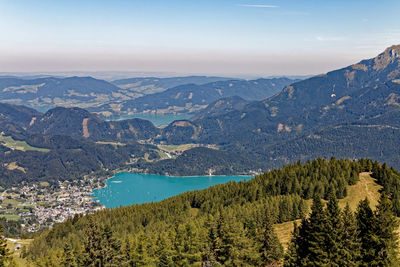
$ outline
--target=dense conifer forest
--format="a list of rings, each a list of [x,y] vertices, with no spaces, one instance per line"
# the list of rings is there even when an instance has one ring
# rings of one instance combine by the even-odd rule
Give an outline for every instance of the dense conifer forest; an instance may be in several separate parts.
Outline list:
[[[104,210],[88,216],[76,216],[37,236],[24,257],[40,266],[272,266],[276,265],[295,266],[397,266],[397,220],[394,213],[400,214],[396,188],[399,178],[399,173],[383,164],[362,159],[358,161],[333,159],[318,159],[304,163],[299,162],[265,173],[245,182],[232,182],[197,191],[189,192],[158,202]],[[380,201],[375,211],[371,210],[367,199],[361,202],[356,212],[352,212],[348,206],[343,210],[339,209],[337,200],[347,196],[346,186],[355,184],[359,179],[359,172],[373,172],[371,173],[383,187]],[[295,226],[292,240],[285,254],[272,225],[276,223],[288,222],[301,218],[301,224]],[[308,203],[313,198],[310,214]]]

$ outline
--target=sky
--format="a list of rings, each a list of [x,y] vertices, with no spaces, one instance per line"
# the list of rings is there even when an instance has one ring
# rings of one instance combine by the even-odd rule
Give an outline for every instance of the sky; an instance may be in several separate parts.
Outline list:
[[[362,59],[374,57],[388,46],[400,43],[400,0],[197,0],[108,0],[0,0],[0,72],[103,71],[167,72],[191,74],[260,76],[318,74],[355,63]]]

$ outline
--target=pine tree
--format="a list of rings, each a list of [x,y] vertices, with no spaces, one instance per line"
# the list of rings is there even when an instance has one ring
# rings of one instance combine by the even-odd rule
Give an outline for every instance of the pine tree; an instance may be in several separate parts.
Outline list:
[[[213,216],[209,214],[204,224],[204,228],[208,230],[208,232],[206,240],[206,244],[203,255],[202,256],[202,266],[210,267],[215,265],[216,263],[216,259],[215,250],[217,242],[217,235],[216,231],[215,222]]]
[[[93,219],[89,216],[89,221],[86,230],[86,238],[84,244],[84,261],[85,266],[113,266],[118,264],[122,260],[122,255],[120,251],[120,243],[113,236],[109,226],[103,227],[93,221]]]
[[[301,242],[299,234],[299,227],[298,227],[296,222],[294,222],[294,230],[293,230],[291,242],[289,243],[287,251],[285,255],[285,259],[284,264],[285,267],[295,267],[300,266],[300,258],[298,254],[299,252],[300,254],[300,249],[299,244],[301,244]]]
[[[289,250],[286,256],[285,266],[323,266],[329,264],[330,261],[326,247],[326,226],[327,220],[322,201],[317,195],[314,199],[312,207],[312,211],[309,218],[305,218],[303,219],[299,228],[295,225],[293,237],[290,245],[289,246]]]
[[[230,229],[221,211],[218,219],[216,227],[216,235],[214,241],[214,249],[216,257],[216,259],[219,263],[223,264],[227,261],[228,261],[231,256],[233,244],[232,236],[230,232]]]
[[[376,226],[375,221],[374,214],[370,206],[370,201],[366,198],[360,202],[358,206],[356,215],[358,231],[358,237],[361,243],[361,247],[360,251],[361,257],[361,266],[368,266],[374,261],[375,255],[375,245],[373,241],[375,239],[374,232],[375,231],[374,227]]]
[[[283,257],[284,251],[283,252],[283,247],[278,238],[273,227],[273,225],[272,220],[270,215],[267,215],[265,221],[264,233],[263,236],[262,245],[260,249],[261,259],[263,265],[268,265],[279,262]]]
[[[103,262],[102,260],[103,256],[101,252],[101,235],[99,227],[99,225],[95,224],[92,218],[88,216],[88,225],[86,226],[85,233],[83,261],[86,266],[99,266],[104,263]]]
[[[326,216],[324,210],[323,204],[320,198],[316,196],[313,201],[312,211],[310,215],[309,219],[305,219],[300,227],[299,232],[299,242],[300,240],[299,248],[302,250],[297,254],[301,259],[301,266],[322,266],[328,264],[329,262],[328,254],[325,247],[326,241]]]
[[[156,251],[158,258],[157,266],[164,267],[173,266],[173,264],[170,255],[171,253],[169,249],[165,238],[161,235],[159,235],[157,242],[157,251]]]
[[[136,249],[133,254],[132,261],[135,267],[136,266],[143,266],[149,263],[149,259],[147,251],[147,243],[146,236],[143,234],[141,234],[138,238]]]
[[[132,266],[133,264],[132,257],[133,252],[132,251],[132,245],[129,239],[129,238],[126,237],[124,241],[123,251],[124,259],[125,259],[124,264],[128,265],[126,266]]]
[[[397,219],[394,215],[391,201],[386,193],[382,193],[377,207],[375,213],[375,228],[376,239],[374,239],[375,247],[375,255],[374,259],[372,263],[375,266],[399,266],[399,261],[397,257],[398,237],[397,230],[399,226]]]
[[[73,249],[70,243],[68,242],[67,241],[64,245],[63,250],[63,257],[61,261],[62,266],[68,267],[72,267],[77,266],[76,259],[76,258],[74,254]]]
[[[343,227],[341,235],[341,249],[340,253],[341,253],[340,257],[341,259],[340,266],[357,266],[357,262],[359,261],[360,257],[360,249],[361,245],[360,241],[358,237],[358,231],[356,221],[352,211],[351,212],[350,207],[347,202],[347,204],[345,208],[342,213],[341,218],[342,227]]]
[[[102,227],[101,231],[102,247],[102,252],[104,256],[104,265],[107,266],[112,266],[117,265],[121,262],[124,261],[124,256],[121,251],[121,244],[113,235],[110,227],[108,226],[104,226],[106,227]]]
[[[241,222],[235,222],[231,220],[230,227],[230,233],[232,240],[232,244],[229,259],[225,263],[226,266],[241,266],[248,265],[252,266],[257,265],[259,260],[259,256],[257,248],[256,240],[248,238],[249,235]]]
[[[330,266],[340,266],[342,253],[341,252],[342,237],[341,236],[343,229],[341,221],[341,211],[340,211],[334,190],[330,194],[325,213],[326,213],[326,224],[325,228],[326,234],[326,238],[324,246],[326,247],[327,257],[328,257]]]

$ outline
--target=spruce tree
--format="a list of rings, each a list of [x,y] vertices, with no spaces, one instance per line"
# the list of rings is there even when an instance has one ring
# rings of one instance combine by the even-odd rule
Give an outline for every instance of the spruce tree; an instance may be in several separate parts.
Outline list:
[[[284,253],[282,244],[280,242],[277,236],[273,227],[273,224],[272,219],[270,215],[267,215],[265,221],[264,232],[263,236],[262,245],[260,249],[261,259],[263,265],[269,265],[274,263],[278,263],[282,258]]]
[[[158,259],[157,266],[163,267],[172,266],[173,266],[173,264],[170,255],[171,253],[169,249],[169,245],[168,245],[166,240],[163,235],[159,235],[157,242],[157,251],[156,251]]]
[[[342,240],[341,245],[340,257],[341,259],[340,266],[357,266],[358,262],[360,259],[360,251],[361,245],[360,240],[358,237],[358,231],[356,221],[352,211],[350,209],[349,205],[347,204],[341,216],[342,224],[343,230],[342,228],[341,239]]]
[[[120,241],[118,240],[114,237],[110,227],[108,226],[104,226],[106,227],[102,227],[101,231],[102,239],[102,252],[104,256],[104,266],[117,266],[119,263],[124,261],[125,255],[122,254]]]
[[[295,226],[292,240],[289,246],[288,252],[286,256],[285,266],[323,266],[330,263],[326,246],[326,226],[327,220],[323,204],[320,198],[317,195],[314,199],[312,207],[312,211],[309,218],[304,218],[298,228]]]
[[[215,254],[217,242],[217,235],[215,222],[213,216],[209,214],[204,224],[204,226],[208,231],[207,237],[206,240],[206,244],[203,255],[202,256],[202,265],[205,266],[210,267],[215,265],[216,261],[216,256]]]
[[[72,267],[77,266],[76,259],[76,258],[74,254],[73,249],[70,243],[68,242],[67,241],[64,245],[63,250],[63,257],[61,261],[62,266],[68,267]]]
[[[300,249],[299,244],[301,244],[301,242],[299,234],[299,227],[298,227],[296,222],[294,222],[294,228],[291,241],[288,246],[285,256],[284,266],[287,267],[295,267],[300,266],[300,256],[299,258]]]
[[[309,219],[305,219],[300,227],[299,232],[299,240],[300,242],[299,247],[301,251],[298,256],[302,259],[300,263],[303,266],[320,266],[328,264],[329,262],[328,254],[325,247],[326,241],[326,216],[324,210],[323,204],[319,196],[315,196],[313,202],[312,211],[310,215]]]
[[[124,264],[126,264],[128,266],[132,266],[133,264],[132,257],[133,252],[132,249],[132,245],[128,237],[127,236],[124,240],[124,244],[122,252],[123,252],[124,258],[125,259]]]
[[[330,266],[340,266],[342,253],[341,252],[342,237],[341,236],[343,229],[341,221],[341,213],[336,196],[334,190],[330,194],[325,213],[326,213],[326,223],[325,228],[326,234],[326,238],[324,246],[325,246]]]
[[[88,225],[86,228],[86,238],[84,244],[84,261],[85,266],[116,266],[119,262],[123,261],[122,255],[120,249],[120,243],[113,236],[110,227],[107,226],[103,227],[93,221],[93,220],[90,216],[89,219]]]
[[[361,243],[361,247],[360,251],[361,257],[361,266],[368,266],[374,261],[375,255],[375,245],[373,241],[376,237],[374,235],[374,231],[375,231],[374,227],[376,226],[375,221],[374,214],[370,206],[370,201],[366,198],[360,202],[358,206],[356,215],[358,231],[358,237]]]
[[[227,261],[228,261],[231,256],[233,244],[232,236],[228,225],[226,222],[224,215],[221,211],[219,217],[217,220],[216,230],[215,234],[214,245],[213,245],[216,258],[216,259],[219,263],[223,264]]]
[[[230,234],[232,238],[232,244],[229,259],[225,263],[226,266],[241,266],[248,265],[252,266],[257,265],[259,259],[259,255],[257,247],[258,243],[254,239],[248,238],[249,235],[241,222],[235,222],[230,219]]]
[[[84,251],[83,256],[83,261],[86,266],[101,266],[103,263],[103,256],[101,252],[101,232],[98,224],[95,224],[92,217],[88,217],[88,224],[85,229]]]
[[[143,266],[148,264],[149,263],[149,259],[147,251],[147,243],[146,236],[143,234],[141,234],[138,238],[136,249],[133,254],[133,259],[132,259],[134,266]]]
[[[391,201],[386,193],[382,193],[377,207],[375,213],[375,224],[374,226],[376,239],[374,239],[375,251],[375,256],[372,265],[377,266],[399,266],[399,261],[397,257],[398,239],[398,235],[397,231],[399,226],[397,219],[394,215]]]

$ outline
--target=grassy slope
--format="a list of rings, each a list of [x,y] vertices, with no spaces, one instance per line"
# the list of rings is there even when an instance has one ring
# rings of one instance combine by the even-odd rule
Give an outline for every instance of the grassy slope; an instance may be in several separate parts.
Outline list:
[[[351,209],[355,211],[359,202],[367,197],[371,203],[371,207],[374,209],[378,203],[380,195],[379,190],[382,187],[374,182],[376,181],[370,176],[370,173],[361,173],[359,182],[355,185],[347,187],[347,196],[343,199],[339,200],[339,206],[343,209],[346,205],[348,203]],[[294,221],[293,221],[275,225],[275,230],[282,244],[286,248],[291,239],[293,229],[293,225]],[[297,224],[299,224],[301,220],[296,220]],[[308,204],[311,206],[311,203]]]
[[[18,141],[14,140],[11,136],[5,136],[1,134],[0,135],[0,144],[2,144],[7,147],[11,149],[19,150],[24,151],[32,151],[47,152],[51,151],[49,149],[33,147],[28,144],[24,141]]]
[[[12,256],[16,265],[16,266],[21,267],[32,266],[30,263],[23,258],[20,257],[21,251],[22,250],[14,250],[15,246],[18,244],[20,244],[22,249],[22,247],[24,247],[28,246],[33,240],[34,239],[23,239],[21,240],[12,241],[8,240],[7,243],[7,245],[8,249],[12,252]]]

